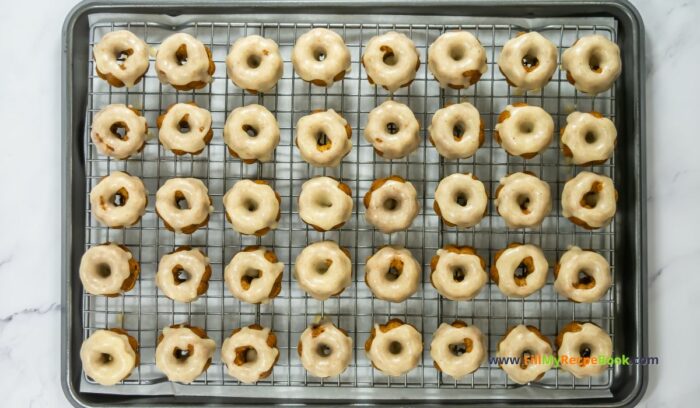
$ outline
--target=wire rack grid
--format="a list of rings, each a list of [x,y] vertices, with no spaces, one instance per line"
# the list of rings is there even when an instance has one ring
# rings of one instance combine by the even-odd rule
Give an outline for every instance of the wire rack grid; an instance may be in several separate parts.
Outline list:
[[[545,287],[526,299],[507,299],[491,281],[474,300],[457,302],[442,299],[429,282],[429,263],[436,250],[446,244],[471,245],[490,263],[495,252],[513,241],[540,245],[551,266],[571,244],[594,249],[610,262],[615,283],[614,244],[615,224],[595,232],[581,230],[562,217],[559,197],[564,183],[581,169],[562,160],[558,140],[530,161],[508,156],[490,137],[500,111],[508,104],[519,101],[541,106],[553,116],[558,128],[571,110],[596,110],[616,121],[614,90],[592,97],[578,93],[559,69],[540,93],[514,94],[495,63],[504,43],[522,29],[517,26],[484,24],[461,25],[356,23],[318,24],[253,22],[225,23],[195,21],[175,27],[147,21],[93,23],[90,33],[90,48],[107,32],[127,28],[154,47],[176,30],[191,33],[211,49],[216,66],[213,83],[201,90],[181,93],[158,81],[153,60],[145,78],[134,89],[113,88],[97,77],[91,60],[84,143],[87,193],[105,175],[120,169],[142,178],[149,192],[149,206],[139,225],[120,230],[104,227],[92,216],[86,196],[86,249],[107,240],[128,245],[143,268],[135,288],[121,297],[107,298],[83,294],[83,336],[106,327],[122,327],[139,340],[142,363],[123,384],[147,385],[168,381],[153,363],[157,337],[165,326],[185,322],[204,328],[219,346],[234,328],[257,322],[273,329],[277,336],[281,356],[270,377],[258,382],[258,386],[471,388],[502,389],[517,387],[498,366],[485,362],[475,373],[457,381],[436,371],[429,354],[430,337],[440,323],[461,319],[479,327],[488,337],[489,355],[495,355],[497,342],[509,327],[520,323],[536,325],[550,339],[570,320],[592,320],[613,335],[615,288],[595,304],[575,304],[555,294],[551,272]],[[508,230],[490,202],[487,216],[475,228],[460,230],[443,226],[432,209],[434,191],[441,178],[456,172],[471,172],[484,182],[491,198],[502,175],[529,169],[550,184],[553,194],[553,209],[540,228],[532,230]],[[442,32],[459,29],[473,33],[487,49],[488,70],[477,84],[464,91],[442,90],[426,68],[427,48]],[[320,303],[299,289],[290,272],[295,257],[309,243],[325,239],[336,240],[350,251],[353,261],[353,284],[339,296]],[[251,305],[238,301],[226,290],[222,271],[234,254],[246,245],[263,245],[273,249],[285,265],[282,293],[269,304]],[[352,56],[351,73],[328,89],[310,85],[295,75],[291,63],[291,49],[297,36],[316,26],[330,28],[343,36]],[[422,61],[414,83],[392,95],[369,84],[359,59],[369,38],[390,30],[403,32],[415,41]],[[252,103],[262,104],[275,114],[281,127],[281,140],[271,163],[247,165],[228,155],[222,136],[224,120],[234,108]],[[338,168],[318,169],[303,162],[293,142],[296,121],[314,109],[332,108],[342,114],[353,128],[353,149]],[[251,95],[234,86],[226,76],[225,57],[236,38],[257,33],[278,42],[284,61],[284,75],[272,93]],[[248,177],[268,180],[282,198],[282,216],[277,229],[260,238],[239,235],[225,222],[222,196],[235,182]],[[426,139],[432,114],[447,103],[466,100],[477,106],[485,122],[486,142],[472,159],[444,162]],[[140,109],[147,118],[152,136],[142,154],[122,162],[99,154],[88,135],[93,115],[109,103],[128,103]],[[175,234],[165,229],[154,211],[155,191],[171,177],[196,177],[206,182],[215,207],[208,225],[191,235]],[[364,261],[380,246],[387,244],[405,245],[425,268],[419,292],[397,305],[374,298],[363,280]],[[391,97],[410,106],[421,124],[421,146],[406,159],[389,161],[377,156],[361,135],[370,109]],[[384,322],[395,316],[416,326],[423,335],[425,350],[417,367],[402,377],[389,377],[372,368],[362,347],[374,323]],[[351,333],[355,350],[349,369],[339,376],[323,380],[308,375],[300,364],[295,347],[302,330],[322,315]],[[421,212],[407,231],[386,235],[374,230],[365,220],[362,198],[374,179],[397,174],[413,183],[419,194]],[[352,188],[355,207],[351,218],[340,230],[318,233],[298,218],[297,202],[302,182],[317,174],[337,177]],[[164,297],[154,283],[159,258],[182,244],[201,248],[209,255],[213,271],[208,292],[193,303],[181,304]],[[171,103],[193,101],[212,112],[214,136],[209,146],[198,156],[175,156],[157,143],[155,120]],[[547,25],[536,29],[563,50],[582,35],[598,33],[616,41],[616,27],[613,20],[610,25]],[[550,389],[610,389],[613,369],[599,377],[581,380],[554,368],[532,386]],[[211,367],[190,386],[239,384],[228,376],[217,349]],[[591,170],[614,177],[614,159]],[[84,382],[95,384],[85,375]]]

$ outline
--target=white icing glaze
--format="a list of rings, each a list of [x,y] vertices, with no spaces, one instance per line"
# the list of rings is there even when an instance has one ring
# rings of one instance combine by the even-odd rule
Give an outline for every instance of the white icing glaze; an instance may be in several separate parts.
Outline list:
[[[557,67],[557,50],[555,45],[549,40],[537,32],[521,33],[506,42],[498,59],[499,68],[503,74],[515,87],[526,91],[539,89],[545,86],[550,80]],[[538,64],[528,71],[523,64],[523,59],[527,57],[535,57]]]
[[[104,76],[110,75],[123,83],[128,89],[137,84],[145,74],[149,66],[149,53],[147,44],[134,34],[126,30],[117,30],[104,35],[97,44],[93,47],[93,55],[97,71]],[[117,61],[120,54],[124,55],[124,61]]]
[[[330,321],[325,321],[318,324],[307,327],[300,337],[298,349],[301,362],[304,367],[311,375],[322,378],[330,377],[339,375],[345,371],[352,357],[352,339],[345,333],[338,328]],[[322,354],[318,351],[320,346],[329,351],[326,354]]]
[[[455,173],[442,179],[435,190],[435,202],[439,207],[441,217],[444,221],[456,226],[464,228],[472,227],[478,224],[486,213],[488,202],[487,194],[483,183],[475,178],[470,174]],[[464,206],[460,204],[462,199],[466,202]]]
[[[546,282],[548,271],[548,263],[541,249],[535,245],[527,244],[522,245],[518,244],[517,246],[506,248],[500,255],[495,263],[495,267],[498,278],[498,287],[507,297],[524,298],[532,294],[543,287]],[[516,283],[515,274],[516,270],[527,257],[532,257],[533,270],[528,270],[524,286],[520,286]]]
[[[495,201],[497,211],[504,220],[509,228],[533,228],[539,225],[551,210],[551,193],[549,184],[533,175],[527,173],[517,172],[501,178]]]
[[[302,186],[301,192],[299,196],[299,215],[304,222],[313,226],[314,228],[326,231],[333,229],[338,228],[347,221],[352,214],[353,204],[352,196],[340,188],[340,182],[334,178],[322,176],[324,177],[315,177],[305,182]]]
[[[204,278],[208,279],[207,272],[210,276],[211,271],[208,257],[203,252],[198,249],[183,249],[164,255],[159,262],[156,277],[156,286],[169,298],[181,302],[191,302],[199,298],[198,289]],[[181,269],[187,273],[187,280],[183,282],[176,281],[174,273]]]
[[[277,347],[268,345],[268,338],[271,331],[268,327],[260,329],[251,326],[244,327],[224,340],[222,347],[221,354],[222,360],[227,366],[229,375],[246,384],[252,384],[267,376],[279,357],[279,351]],[[249,348],[255,350],[255,359],[251,361],[244,360],[244,361],[239,360],[240,365],[236,363],[237,353],[244,349],[241,348]]]
[[[567,122],[562,134],[561,139],[562,146],[566,145],[572,154],[571,161],[577,165],[586,165],[607,160],[612,154],[616,143],[617,133],[615,125],[610,119],[589,113],[579,112],[573,112],[567,116]],[[591,135],[594,139],[588,139]]]
[[[420,125],[413,112],[407,105],[392,100],[388,100],[371,110],[368,116],[368,121],[364,130],[364,136],[367,141],[372,144],[376,152],[385,159],[397,159],[405,157],[417,149],[420,143]],[[391,123],[396,129],[395,133],[392,133],[388,130]]]
[[[419,203],[417,199],[417,193],[414,187],[410,182],[403,180],[399,181],[391,178],[376,180],[373,184],[385,180],[385,182],[378,188],[368,191],[369,201],[365,195],[364,203],[366,208],[365,215],[368,222],[384,233],[391,233],[407,229],[411,224],[419,211]],[[387,204],[393,204],[393,207],[387,208]]]
[[[561,363],[561,368],[565,371],[569,372],[578,378],[582,378],[599,375],[605,372],[608,368],[608,364],[601,364],[597,361],[600,356],[611,357],[613,348],[612,339],[605,331],[598,326],[592,323],[578,323],[580,331],[568,331],[563,334],[561,344],[558,349],[558,353]],[[586,360],[580,361],[581,357],[581,347],[584,346],[590,349],[590,358],[595,359],[596,363],[591,360]]]
[[[333,241],[319,241],[311,244],[304,248],[296,258],[294,268],[294,275],[300,287],[307,293],[317,300],[325,300],[332,296],[338,295],[351,284],[352,262],[349,256]]]
[[[280,138],[279,123],[273,114],[263,106],[255,104],[245,106],[236,108],[230,114],[226,120],[223,133],[225,142],[230,152],[245,161],[251,161],[270,162],[274,156],[274,150],[278,145]],[[256,136],[249,136],[248,130],[254,132]]]
[[[300,118],[296,126],[296,137],[295,142],[299,150],[302,159],[314,166],[321,167],[337,167],[352,148],[351,130],[346,120],[339,114],[331,109],[326,111],[315,112]]]
[[[274,190],[269,185],[256,182],[252,180],[240,180],[224,195],[223,201],[227,216],[233,227],[238,233],[250,235],[267,233],[266,229],[276,229],[280,213],[280,204],[279,199]]]
[[[276,296],[273,289],[284,269],[284,263],[276,261],[276,255],[274,258],[274,253],[263,247],[249,247],[237,253],[226,267],[224,273],[224,278],[229,291],[238,299],[245,302],[255,304],[268,303],[272,297]],[[244,285],[244,277],[248,284]]]
[[[156,56],[156,68],[158,76],[161,82],[170,84],[177,88],[187,89],[200,88],[204,86],[212,81],[212,73],[209,73],[211,57],[203,43],[191,35],[186,33],[177,33],[170,36],[163,41],[159,47]],[[186,62],[182,63],[178,60],[177,52],[183,45],[187,51]]]
[[[439,36],[430,46],[428,52],[428,68],[442,88],[453,88],[458,89],[467,88],[477,82],[483,73],[487,72],[487,60],[485,50],[477,38],[467,31],[450,31]]]
[[[564,51],[562,55],[562,69],[574,80],[576,89],[584,93],[595,94],[608,90],[621,73],[621,59],[619,46],[601,35],[597,34],[579,38],[572,46]],[[600,73],[592,69],[592,65],[599,67]]]
[[[500,140],[499,143],[509,154],[529,158],[545,149],[550,143],[552,139],[554,128],[554,122],[552,117],[545,110],[540,107],[521,104],[509,105],[504,109],[511,115],[503,121],[496,124],[495,129]]]
[[[326,28],[315,28],[299,36],[292,50],[292,63],[297,74],[304,80],[322,86],[331,86],[336,79],[350,71],[351,56],[348,49],[340,35]]]
[[[454,301],[469,300],[477,296],[488,280],[488,275],[484,268],[485,263],[481,257],[474,253],[470,253],[458,252],[454,250],[442,249],[438,249],[437,254],[438,260],[434,271],[431,272],[431,281],[433,285],[440,294],[446,298]],[[454,275],[456,270],[460,270],[464,276],[461,281],[456,280]]]
[[[361,61],[367,73],[370,82],[381,86],[392,93],[402,87],[408,86],[414,79],[420,63],[419,56],[414,42],[404,34],[392,31],[371,38],[365,47]]]
[[[275,41],[256,35],[238,38],[232,45],[226,60],[228,74],[235,85],[252,93],[267,92],[275,86],[283,74],[283,61],[279,51],[279,47]]]
[[[566,218],[574,217],[582,221],[590,228],[601,228],[608,225],[612,220],[616,212],[617,193],[614,186],[612,179],[606,176],[597,174],[590,172],[584,171],[565,183],[562,193],[562,213]],[[587,193],[591,192],[594,185],[600,186],[602,190],[596,193],[597,200],[594,208],[588,208],[581,205],[581,201]]]
[[[373,329],[374,337],[367,354],[375,368],[390,376],[399,376],[404,374],[415,368],[422,354],[423,349],[422,336],[412,325],[401,322],[400,326],[392,328],[386,332],[382,331],[379,324],[375,324]],[[399,353],[392,352],[394,342],[401,344]]]
[[[105,107],[94,115],[90,135],[93,142],[101,154],[118,159],[125,159],[141,151],[145,143],[146,135],[148,128],[147,123],[145,118],[135,112],[129,107],[123,104],[112,104]],[[125,135],[121,137],[114,133],[112,130],[113,125],[124,128]]]
[[[135,367],[137,355],[130,345],[128,336],[109,330],[97,330],[81,344],[80,356],[85,374],[93,379],[100,384],[106,386],[111,386],[127,378]],[[107,363],[104,358],[108,354],[110,358]]]
[[[458,327],[443,322],[434,333],[430,348],[430,355],[443,373],[449,375],[455,379],[459,379],[477,370],[481,364],[485,361],[487,354],[487,350],[484,346],[484,335],[476,326]],[[471,350],[458,356],[453,353],[449,346],[456,345],[465,346],[466,339],[471,341]]]
[[[201,180],[193,178],[173,178],[166,181],[157,191],[155,207],[158,214],[165,224],[171,227],[175,232],[191,234],[204,223],[208,222],[209,215],[213,210],[212,201],[208,194],[208,189]],[[184,209],[178,207],[177,198],[180,193],[183,197],[187,204]]]
[[[156,365],[167,377],[169,381],[177,382],[188,384],[195,380],[198,376],[202,374],[208,362],[212,357],[216,348],[214,340],[207,338],[202,338],[191,329],[187,327],[167,327],[163,329],[163,337],[156,347],[155,356],[155,361]],[[188,354],[186,358],[180,358],[176,357],[176,349],[187,351],[189,347],[193,351]]]
[[[199,107],[193,102],[189,103],[178,103],[170,107],[162,117],[162,121],[159,125],[159,139],[162,145],[167,149],[177,153],[181,152],[183,153],[198,154],[202,152],[211,138],[212,114],[207,110]],[[189,130],[185,132],[181,132],[179,124],[182,121],[187,122]]]
[[[133,225],[139,221],[145,210],[147,203],[147,192],[143,183],[139,178],[120,171],[116,171],[105,177],[91,190],[90,195],[91,210],[96,219],[108,227],[117,228],[127,227]],[[113,199],[120,189],[124,189],[128,194],[128,198],[124,204],[120,206],[114,204]]]
[[[501,364],[501,368],[505,371],[509,379],[519,384],[526,384],[535,380],[551,368],[552,364],[545,364],[544,357],[553,355],[553,351],[549,342],[544,340],[526,326],[521,324],[511,329],[505,337],[499,342],[497,350],[497,356],[503,358],[522,358],[524,352],[528,351],[532,360],[524,369],[520,364],[515,363]]]
[[[480,117],[479,111],[471,104],[467,102],[463,102],[447,106],[436,111],[432,118],[431,123],[428,129],[430,137],[429,139],[440,155],[447,159],[464,159],[473,156],[484,141],[483,122]],[[457,128],[463,132],[460,136],[455,136],[455,129]]]
[[[122,286],[125,280],[130,277],[132,273],[129,261],[133,258],[132,253],[113,243],[107,243],[89,248],[82,256],[79,269],[79,276],[85,291],[94,295],[110,295],[122,293]],[[109,275],[105,276],[101,273],[104,264],[108,267]]]
[[[554,282],[554,289],[561,295],[573,301],[585,303],[592,303],[602,298],[611,286],[611,280],[610,267],[608,261],[601,255],[595,252],[582,250],[581,248],[574,246],[562,255],[559,261],[559,267],[556,278]],[[579,283],[579,272],[583,271],[595,280],[595,285],[589,289],[582,287],[578,289],[575,285]]]
[[[416,292],[422,276],[422,267],[416,260],[408,249],[397,246],[386,246],[380,249],[367,260],[365,266],[365,281],[376,298],[396,303],[402,302]],[[398,274],[398,276],[389,273],[393,268]]]

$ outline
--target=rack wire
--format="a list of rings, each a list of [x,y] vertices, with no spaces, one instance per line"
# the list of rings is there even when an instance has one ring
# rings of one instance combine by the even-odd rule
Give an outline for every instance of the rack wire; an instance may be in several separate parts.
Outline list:
[[[149,192],[149,206],[139,225],[120,230],[104,227],[92,216],[86,196],[86,249],[107,240],[128,245],[143,268],[135,289],[115,299],[83,294],[83,338],[100,328],[120,326],[138,339],[142,363],[122,384],[148,386],[168,381],[153,363],[158,333],[168,325],[185,322],[204,328],[219,347],[234,328],[256,322],[272,328],[277,335],[280,358],[271,376],[256,385],[281,387],[424,388],[508,389],[517,387],[498,366],[486,362],[474,373],[458,381],[438,373],[428,353],[431,336],[439,324],[459,318],[479,327],[487,335],[491,357],[507,328],[520,323],[536,325],[550,340],[571,319],[594,321],[614,336],[615,286],[601,300],[592,304],[576,304],[556,295],[551,272],[544,288],[526,299],[507,299],[491,281],[474,300],[456,302],[441,298],[429,282],[430,258],[445,244],[471,245],[490,263],[495,252],[513,241],[540,245],[551,266],[571,244],[598,251],[610,262],[615,283],[615,224],[598,231],[584,231],[561,216],[560,197],[564,182],[583,169],[563,162],[558,140],[531,161],[509,156],[490,137],[499,113],[508,104],[520,101],[541,106],[553,116],[558,129],[572,110],[596,110],[616,121],[614,90],[592,97],[578,93],[559,69],[540,93],[514,94],[495,64],[503,44],[523,28],[508,24],[333,23],[323,24],[272,22],[204,22],[199,19],[176,27],[150,21],[91,23],[89,49],[106,33],[120,28],[132,31],[154,48],[171,33],[182,30],[195,36],[211,49],[216,68],[213,83],[199,91],[180,92],[158,82],[152,57],[148,73],[134,89],[113,88],[97,76],[91,59],[84,142],[87,193],[102,177],[119,169],[142,178]],[[422,143],[407,159],[389,161],[377,156],[361,135],[370,110],[391,96],[369,84],[359,59],[369,38],[390,30],[403,32],[415,41],[422,62],[412,85],[396,92],[393,99],[410,105],[421,125]],[[491,198],[502,175],[529,169],[552,186],[553,210],[538,229],[508,229],[490,201],[487,216],[474,229],[458,230],[442,225],[432,209],[434,191],[440,179],[455,172],[471,172],[484,182]],[[489,69],[475,86],[463,91],[441,89],[426,68],[427,48],[442,32],[460,29],[473,33],[485,46]],[[292,278],[291,267],[297,254],[309,243],[324,239],[336,240],[352,253],[354,282],[340,296],[321,302],[307,296]],[[251,305],[238,301],[226,290],[222,271],[234,254],[246,245],[263,245],[273,249],[285,266],[282,293],[269,304]],[[296,37],[313,27],[328,27],[342,35],[352,55],[351,73],[328,89],[310,85],[295,75],[289,58]],[[295,122],[312,110],[332,108],[341,113],[353,128],[353,149],[337,169],[318,169],[305,164],[293,143]],[[271,163],[247,165],[229,155],[222,138],[224,120],[234,108],[252,103],[264,105],[278,118],[282,138]],[[239,235],[225,221],[221,196],[237,181],[246,178],[268,179],[282,198],[282,215],[278,228],[260,238]],[[251,95],[234,86],[226,76],[225,58],[231,44],[241,36],[258,34],[278,42],[284,61],[284,76],[270,94]],[[467,101],[477,106],[485,122],[486,142],[472,159],[443,161],[426,138],[432,114],[448,102]],[[109,103],[128,103],[142,110],[152,135],[142,154],[125,161],[112,160],[98,153],[89,136],[93,115]],[[208,225],[189,236],[166,231],[154,210],[155,192],[168,178],[197,177],[207,185],[215,207]],[[362,348],[374,323],[384,322],[395,316],[416,326],[423,335],[425,350],[417,367],[402,377],[389,377],[372,368]],[[405,245],[425,269],[418,292],[398,305],[374,298],[363,280],[365,261],[381,244]],[[421,212],[407,231],[385,236],[365,221],[362,198],[374,179],[396,173],[413,183],[419,194]],[[353,339],[354,353],[349,368],[339,376],[323,380],[307,375],[297,355],[296,344],[303,329],[321,315],[347,330]],[[351,219],[338,231],[318,233],[300,220],[296,209],[302,182],[316,175],[335,176],[351,187],[355,204]],[[207,293],[191,304],[176,303],[163,295],[154,284],[158,259],[182,244],[204,249],[210,259],[213,272]],[[212,112],[214,136],[209,146],[198,156],[175,156],[157,143],[156,117],[174,102],[193,101]],[[548,24],[536,29],[563,50],[581,36],[596,32],[616,41],[616,25],[612,18],[609,24],[583,25]],[[581,380],[554,368],[532,386],[547,389],[610,389],[613,377],[612,368],[600,377]],[[189,387],[238,385],[237,381],[228,375],[217,350],[210,368]],[[615,179],[614,159],[591,170]],[[99,390],[108,393],[124,385]],[[83,383],[96,384],[85,375]]]

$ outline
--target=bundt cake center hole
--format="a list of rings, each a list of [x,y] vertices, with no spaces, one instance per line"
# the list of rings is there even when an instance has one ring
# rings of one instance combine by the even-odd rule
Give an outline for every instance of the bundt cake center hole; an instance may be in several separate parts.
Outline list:
[[[113,123],[110,127],[110,132],[116,137],[124,141],[128,140],[127,134],[129,130],[128,125],[124,122],[121,121]]]
[[[173,268],[172,272],[174,284],[177,286],[191,279],[191,276],[189,272],[185,270],[182,266],[178,264]]]
[[[128,192],[123,188],[121,188],[112,196],[111,201],[114,206],[119,207],[123,206],[127,203],[128,199]]]
[[[520,368],[525,370],[528,366],[528,360],[532,358],[535,354],[530,350],[525,350],[521,355]]]
[[[386,124],[386,131],[390,134],[392,135],[398,133],[399,131],[399,126],[394,122],[390,122]]]
[[[185,65],[187,62],[188,55],[187,51],[187,47],[185,44],[181,44],[178,48],[175,53],[175,57],[177,62],[179,66]]]
[[[532,133],[534,129],[534,125],[532,122],[528,121],[524,121],[519,124],[519,128],[520,132],[524,134],[528,134]]]
[[[329,197],[324,197],[319,197],[317,201],[316,201],[318,206],[324,208],[331,208],[333,205],[332,201],[330,201]]]
[[[119,65],[123,65],[128,58],[128,57],[132,55],[134,51],[130,48],[122,50],[116,52],[115,57],[116,60]]]
[[[397,341],[392,341],[389,345],[388,350],[390,353],[396,355],[401,354],[403,347],[401,343]]]
[[[599,194],[603,189],[603,184],[598,181],[594,181],[591,186],[588,192],[584,194],[580,201],[580,204],[582,207],[590,209],[595,208],[600,198]]]
[[[516,268],[514,276],[518,279],[524,279],[529,275],[528,270],[524,263],[522,263]]]
[[[333,262],[329,259],[324,259],[319,262],[315,265],[315,269],[318,274],[321,275],[327,273],[331,266]]]
[[[590,357],[591,357],[592,351],[592,349],[590,345],[583,343],[585,344],[581,344],[579,351],[580,356],[585,358]]]
[[[325,60],[327,56],[326,50],[322,48],[318,48],[314,50],[313,56],[315,60],[320,62]]]
[[[453,276],[453,280],[457,282],[461,282],[465,279],[466,275],[466,271],[460,266],[458,266],[453,268],[452,272]]]
[[[384,52],[382,59],[384,63],[385,64],[389,66],[393,66],[397,64],[398,60],[398,57],[396,56],[391,48],[387,46],[383,46],[379,49]]]
[[[449,54],[452,59],[456,61],[459,61],[463,59],[466,53],[463,45],[459,44],[460,45],[455,45],[451,47]]]
[[[517,201],[518,205],[520,208],[522,212],[526,214],[530,212],[529,205],[530,207],[530,199],[529,195],[523,194],[519,195],[518,194]]]
[[[574,283],[574,287],[578,289],[589,289],[595,286],[595,280],[587,270],[583,269],[578,272],[577,278],[577,282]]]
[[[252,363],[256,361],[258,357],[256,349],[250,346],[239,346],[234,351],[235,353],[234,364],[241,366],[247,363]]]
[[[250,199],[245,201],[243,206],[250,212],[255,212],[258,208],[258,203],[255,201]]]
[[[189,114],[186,114],[178,123],[178,129],[180,133],[187,133],[191,131],[190,125],[188,121],[188,118]]]
[[[120,207],[124,205],[126,201],[123,195],[119,193],[116,193],[113,197],[112,201],[115,206]]]
[[[533,70],[538,66],[539,62],[538,58],[534,55],[533,55],[529,52],[523,56],[522,61],[522,66],[523,66],[525,70],[529,72]]]
[[[404,265],[402,261],[398,259],[392,260],[388,269],[385,275],[385,279],[390,282],[397,280],[400,276],[402,272]]]
[[[261,57],[256,54],[252,54],[248,56],[247,60],[247,64],[250,68],[255,69],[259,67],[261,63]]]
[[[102,364],[110,364],[113,360],[113,356],[107,353],[100,353],[100,360]]]
[[[595,133],[591,131],[590,131],[586,133],[584,137],[586,143],[591,144],[595,143],[597,141],[597,137]]]
[[[116,54],[116,61],[118,64],[119,65],[123,66],[128,56],[125,52],[121,51]]]
[[[458,192],[455,197],[455,202],[460,206],[464,207],[467,205],[468,201],[468,195],[463,192]]]
[[[388,198],[388,199],[384,201],[383,206],[386,210],[391,211],[393,211],[397,210],[400,205],[399,201],[393,198]]]
[[[464,135],[466,131],[466,126],[463,122],[459,121],[459,122],[455,123],[452,129],[454,140],[461,140]]]
[[[329,357],[332,353],[332,348],[326,344],[322,343],[317,346],[317,347],[316,351],[319,356],[324,358]]]
[[[332,144],[331,140],[325,132],[321,131],[322,132],[317,133],[316,138],[317,146],[319,150],[323,151],[329,149]]]
[[[527,277],[534,272],[534,262],[532,257],[525,257],[514,271],[514,280],[517,286],[525,286],[527,283]]]
[[[246,351],[245,356],[245,362],[247,363],[251,363],[256,361],[258,356],[257,351],[253,348],[251,347]]]
[[[262,270],[251,268],[245,271],[241,277],[241,285],[245,290],[249,289],[253,281],[254,280],[260,278],[262,274]]]
[[[104,278],[108,278],[111,274],[111,269],[109,265],[105,263],[101,263],[96,266],[96,272],[99,277]]]
[[[258,131],[255,127],[245,124],[242,126],[242,130],[250,137],[255,137],[258,135]]]
[[[597,53],[595,52],[591,54],[591,55],[588,62],[591,70],[599,74],[602,70],[601,65],[602,61],[601,60],[601,56]]]
[[[393,267],[390,267],[385,275],[386,280],[390,281],[394,281],[398,279],[401,273],[399,270]]]
[[[585,193],[581,201],[581,204],[583,207],[591,209],[596,207],[599,197],[599,193],[595,191],[590,191],[586,193]]]
[[[181,210],[186,210],[190,209],[190,206],[188,201],[183,192],[179,191],[175,191],[175,203],[177,208]]]
[[[453,343],[455,344],[451,344],[448,346],[450,351],[453,355],[458,357],[462,355],[467,352],[467,348],[465,344],[463,343]]]
[[[190,356],[194,354],[194,346],[188,343],[187,348],[183,349],[178,347],[175,347],[173,351],[173,355],[177,360],[181,362],[185,362]]]

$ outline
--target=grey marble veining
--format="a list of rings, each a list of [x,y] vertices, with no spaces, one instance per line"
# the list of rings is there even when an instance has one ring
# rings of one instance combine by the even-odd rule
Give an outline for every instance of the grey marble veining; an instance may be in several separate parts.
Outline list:
[[[60,388],[60,216],[60,35],[63,19],[76,0],[41,0],[34,2],[19,2],[6,9],[0,32],[7,58],[1,67],[0,120],[4,127],[3,147],[0,151],[0,176],[3,195],[0,204],[0,302],[0,392],[4,406],[68,406]],[[695,318],[700,304],[696,291],[700,283],[700,240],[695,234],[700,228],[697,210],[700,199],[700,142],[697,126],[691,123],[696,118],[700,85],[697,73],[700,63],[700,3],[688,0],[654,1],[635,1],[645,21],[647,32],[647,111],[649,270],[649,354],[660,358],[660,365],[650,368],[650,384],[641,406],[695,406],[699,392],[693,359],[700,330]]]

